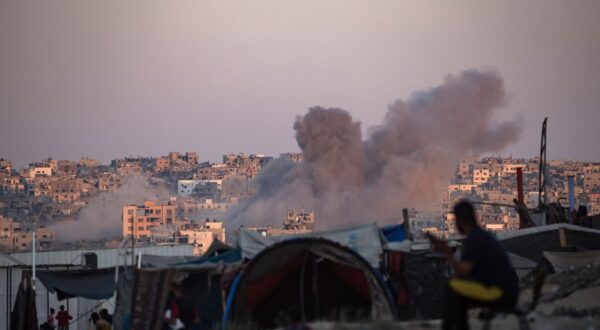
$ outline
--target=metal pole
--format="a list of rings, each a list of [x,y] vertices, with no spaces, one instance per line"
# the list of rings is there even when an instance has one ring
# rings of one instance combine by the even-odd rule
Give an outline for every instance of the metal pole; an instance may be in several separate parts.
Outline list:
[[[9,289],[11,284],[10,277],[11,268],[10,266],[6,268],[6,302],[5,306],[6,310],[6,319],[5,317],[6,323],[6,329],[10,329],[9,317],[10,319],[10,302]]]
[[[547,122],[547,116],[543,122],[541,139],[539,173],[538,206],[545,205],[547,201],[546,198],[546,179],[545,175],[546,169],[546,144]]]
[[[33,230],[32,241],[32,287],[34,291],[35,289],[36,275],[36,231],[35,226]]]
[[[524,204],[524,200],[523,181],[523,169],[520,167],[516,169],[517,179],[518,199],[519,202]]]
[[[575,208],[575,203],[574,182],[574,177],[569,175],[568,180],[568,187],[569,207],[569,211],[568,218],[571,223],[575,220],[572,218],[572,214]]]
[[[410,240],[411,237],[410,232],[410,227],[409,220],[408,209],[407,208],[403,208],[402,212],[403,218],[403,225],[405,233],[405,239]]]

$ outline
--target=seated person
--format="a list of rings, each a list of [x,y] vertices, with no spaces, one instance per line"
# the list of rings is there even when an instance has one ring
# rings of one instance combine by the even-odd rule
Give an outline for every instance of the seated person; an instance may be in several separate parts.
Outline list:
[[[507,253],[491,234],[483,230],[477,223],[474,208],[470,202],[462,200],[453,207],[456,218],[456,226],[459,232],[466,236],[463,245],[460,261],[455,259],[451,248],[443,241],[433,236],[428,236],[435,250],[444,253],[454,273],[454,277],[449,280],[443,314],[443,329],[468,329],[467,309],[471,306],[488,306],[508,310],[512,309],[516,303],[518,296],[518,278],[514,269],[510,263]]]

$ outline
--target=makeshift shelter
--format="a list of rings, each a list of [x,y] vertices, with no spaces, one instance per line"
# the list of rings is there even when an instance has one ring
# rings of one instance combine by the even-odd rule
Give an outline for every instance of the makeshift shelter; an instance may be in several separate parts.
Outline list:
[[[223,313],[223,276],[227,274],[228,267],[235,267],[241,260],[240,250],[234,249],[215,256],[192,257],[178,258],[154,256],[143,256],[141,263],[143,268],[135,270],[135,278],[128,292],[131,301],[121,304],[115,313],[122,324],[131,324],[130,328],[160,329],[164,326],[163,315],[168,302],[171,298],[169,290],[172,282],[177,282],[181,284],[185,295],[197,310],[201,320],[193,329],[214,329],[220,324]],[[125,292],[127,288],[123,288]]]
[[[55,271],[40,271],[36,274],[38,278],[51,293],[56,293],[59,300],[76,297],[80,297],[90,299],[107,299],[113,296],[115,287],[115,268],[108,268],[106,269]]]
[[[268,328],[283,324],[293,309],[298,310],[305,321],[348,319],[366,319],[389,320],[393,319],[395,312],[391,296],[381,278],[364,258],[356,252],[333,241],[321,238],[298,238],[279,242],[263,250],[252,259],[233,284],[228,297],[225,321],[235,324],[248,324],[260,328]]]
[[[276,243],[290,239],[307,238],[324,238],[351,249],[368,261],[373,268],[378,268],[380,264],[384,246],[386,242],[379,228],[374,224],[369,224],[337,230],[289,235],[273,236],[265,236],[255,231],[241,228],[239,232],[238,243],[243,258],[251,259],[258,254],[264,249]]]
[[[544,251],[569,252],[596,250],[600,250],[600,230],[587,228],[574,225],[561,223],[505,232],[498,233],[497,237],[503,247],[509,252],[531,260],[537,262],[542,259]]]
[[[553,252],[545,251],[544,254],[545,257],[551,264],[556,271],[563,271],[571,268],[575,268],[593,264],[600,264],[600,250],[590,250],[592,251],[570,252]]]
[[[234,248],[223,242],[217,239],[215,239],[204,254],[204,256],[216,256],[234,249]]]

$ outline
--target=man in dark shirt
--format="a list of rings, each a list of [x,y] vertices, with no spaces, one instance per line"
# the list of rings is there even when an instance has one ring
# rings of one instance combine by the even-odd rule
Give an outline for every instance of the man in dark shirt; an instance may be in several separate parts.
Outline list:
[[[464,241],[460,262],[453,257],[452,250],[446,243],[432,236],[429,237],[435,249],[445,254],[448,261],[456,276],[449,281],[443,316],[443,329],[468,329],[467,310],[468,306],[494,306],[500,308],[511,309],[516,303],[518,296],[518,279],[505,251],[490,233],[485,231],[478,225],[473,207],[470,202],[464,200],[454,205],[454,213],[456,217],[456,226],[459,232],[467,237]]]

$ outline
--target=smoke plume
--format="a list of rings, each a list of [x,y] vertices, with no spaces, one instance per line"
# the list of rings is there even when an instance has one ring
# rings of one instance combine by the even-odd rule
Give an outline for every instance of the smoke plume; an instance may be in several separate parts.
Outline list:
[[[132,204],[141,204],[146,200],[165,199],[169,196],[168,192],[151,184],[146,176],[128,176],[120,188],[113,193],[103,193],[92,198],[85,207],[80,210],[75,220],[65,220],[52,224],[49,228],[55,231],[56,238],[63,241],[84,240],[93,240],[120,237],[122,234],[122,225],[121,214],[123,205]]]
[[[362,139],[360,123],[353,120],[347,110],[313,107],[303,116],[297,117],[294,126],[297,141],[305,160],[297,165],[280,159],[273,162],[261,172],[258,178],[258,192],[252,199],[232,210],[230,217],[233,225],[279,225],[288,208],[310,208],[315,210],[318,228],[329,228],[341,225],[373,222],[386,223],[397,221],[403,207],[431,210],[440,200],[444,183],[450,178],[460,158],[467,155],[499,151],[517,140],[522,129],[516,121],[497,122],[493,117],[506,102],[506,94],[502,77],[497,71],[466,70],[458,75],[448,75],[440,86],[413,93],[406,101],[398,100],[389,106],[382,124],[368,130],[368,138]]]

